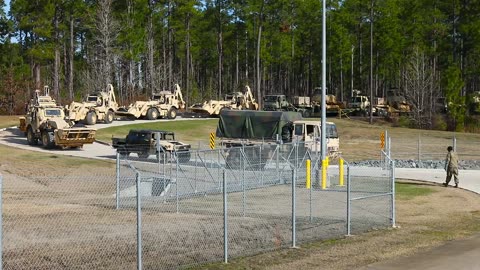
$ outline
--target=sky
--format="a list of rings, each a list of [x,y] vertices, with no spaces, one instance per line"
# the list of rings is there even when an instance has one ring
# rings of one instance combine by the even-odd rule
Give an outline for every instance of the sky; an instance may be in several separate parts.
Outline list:
[[[8,15],[8,12],[10,8],[10,0],[5,0],[5,5],[4,9],[7,15]]]

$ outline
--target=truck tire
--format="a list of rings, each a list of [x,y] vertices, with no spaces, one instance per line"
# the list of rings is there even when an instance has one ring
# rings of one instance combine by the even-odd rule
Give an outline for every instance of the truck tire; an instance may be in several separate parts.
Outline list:
[[[105,118],[105,120],[104,120],[106,124],[112,123],[114,119],[114,115],[113,111],[109,111],[111,110],[107,111]]]
[[[124,148],[122,149],[119,148],[117,151],[119,154],[121,159],[122,158],[126,158],[128,157],[130,153],[125,149]]]
[[[29,128],[28,126],[27,133],[27,141],[29,145],[37,145],[38,143],[38,138],[36,138],[32,128],[31,125]]]
[[[44,148],[49,149],[53,148],[55,145],[54,141],[52,141],[50,135],[48,134],[50,133],[45,130],[43,130],[41,134],[42,143]]]
[[[306,118],[310,117],[311,115],[311,111],[307,109],[308,110],[304,110],[302,114],[303,117]]]
[[[168,111],[167,115],[168,119],[175,119],[177,115],[177,109],[173,107]]]
[[[149,153],[141,152],[143,153],[137,153],[138,157],[142,159],[145,159],[149,157]]]
[[[158,118],[159,114],[158,110],[155,108],[149,108],[147,112],[147,119],[150,120],[156,120]]]
[[[88,112],[86,117],[85,120],[87,125],[95,125],[97,121],[97,116],[95,112],[91,111],[92,112]]]

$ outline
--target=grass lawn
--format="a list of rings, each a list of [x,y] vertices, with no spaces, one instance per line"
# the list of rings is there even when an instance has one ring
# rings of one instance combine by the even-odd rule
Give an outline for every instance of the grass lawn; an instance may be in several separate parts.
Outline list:
[[[18,126],[19,124],[19,117],[18,115],[8,116],[4,115],[0,115],[0,128],[5,128],[14,126]]]

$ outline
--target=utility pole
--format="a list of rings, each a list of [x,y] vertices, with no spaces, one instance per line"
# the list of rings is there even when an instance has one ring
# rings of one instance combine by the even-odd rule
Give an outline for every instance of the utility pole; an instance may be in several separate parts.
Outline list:
[[[369,123],[373,125],[373,10],[374,0],[371,0],[370,21],[370,105],[369,112],[370,116]]]

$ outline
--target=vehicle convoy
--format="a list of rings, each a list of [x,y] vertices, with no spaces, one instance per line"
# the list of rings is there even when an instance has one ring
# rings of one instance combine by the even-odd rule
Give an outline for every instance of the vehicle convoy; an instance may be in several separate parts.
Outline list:
[[[175,90],[173,93],[169,91],[162,91],[158,93],[154,93],[149,101],[137,101],[129,106],[128,108],[119,108],[116,112],[116,116],[122,116],[126,117],[139,119],[140,118],[145,118],[149,120],[154,120],[160,117],[162,118],[175,119],[177,116],[178,112],[185,109],[185,104],[181,90],[179,85],[175,83]]]
[[[259,165],[256,160],[263,160],[264,162],[271,157],[277,144],[286,143],[294,141],[305,143],[304,146],[313,152],[319,152],[321,146],[320,141],[321,129],[321,125],[319,121],[310,121],[302,119],[301,113],[295,112],[269,111],[223,111],[220,116],[216,132],[216,136],[222,145],[228,149],[227,162],[234,167],[239,165],[240,159],[240,147],[247,146],[262,145],[263,150],[259,153],[250,148],[246,149],[248,155],[252,157],[252,163]],[[336,125],[331,122],[327,122],[327,137],[328,139],[327,152],[330,157],[335,157],[339,152],[339,140]]]
[[[310,116],[312,112],[312,108],[310,107],[298,107],[294,105],[288,101],[286,96],[282,94],[272,94],[268,95],[265,95],[263,101],[263,106],[262,110],[265,111],[289,111],[302,113],[300,114],[305,117],[309,117]]]
[[[75,127],[73,123],[65,119],[65,115],[63,107],[57,105],[54,99],[49,96],[48,88],[46,85],[44,95],[40,97],[40,91],[36,89],[34,99],[31,100],[27,108],[26,117],[20,117],[20,130],[26,133],[28,145],[37,145],[40,140],[44,148],[50,149],[58,146],[64,148],[72,148],[83,147],[84,144],[92,144],[95,140],[96,129],[81,127]]]
[[[164,154],[171,154],[172,157],[178,159],[178,163],[187,163],[190,159],[191,155],[190,153],[191,145],[175,140],[175,136],[174,132],[159,130],[130,130],[127,136],[123,138],[112,138],[112,147],[115,148],[120,155],[125,157],[133,153],[137,154],[139,158],[147,158],[151,155],[155,155],[158,161],[164,157]]]
[[[93,125],[100,121],[107,123],[107,124],[113,122],[115,114],[119,107],[116,101],[113,86],[109,83],[106,90],[96,92],[91,94],[87,96],[83,102],[72,102],[69,106],[65,107],[68,112],[68,118],[72,121],[77,122],[81,121],[89,125]]]
[[[230,93],[225,96],[224,100],[210,100],[203,103],[198,103],[193,105],[188,109],[192,112],[209,116],[218,116],[222,110],[258,110],[259,106],[254,97],[249,86],[245,86],[245,93],[240,92]]]

